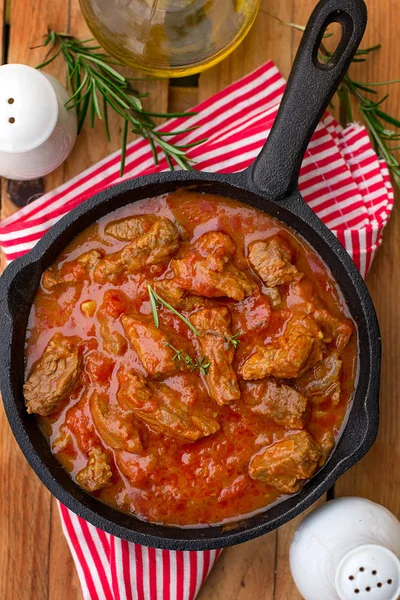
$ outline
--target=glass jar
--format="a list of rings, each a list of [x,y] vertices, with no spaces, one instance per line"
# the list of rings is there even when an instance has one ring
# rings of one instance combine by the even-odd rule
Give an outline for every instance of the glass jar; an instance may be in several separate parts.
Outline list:
[[[128,65],[159,77],[177,77],[199,72],[214,65],[223,59],[238,46],[250,29],[256,17],[260,0],[80,0],[84,16],[94,36],[107,51]]]

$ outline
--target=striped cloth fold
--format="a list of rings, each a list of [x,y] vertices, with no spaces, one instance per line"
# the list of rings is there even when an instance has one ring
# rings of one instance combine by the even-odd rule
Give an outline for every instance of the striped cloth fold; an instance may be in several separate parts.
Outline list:
[[[131,543],[101,531],[73,513],[60,503],[59,504],[62,527],[74,560],[81,585],[84,600],[191,600],[196,597],[198,592],[211,570],[222,550],[214,550],[201,552],[160,550]]]
[[[393,207],[394,196],[387,165],[375,155],[364,126],[353,124],[344,129],[328,114],[318,126],[307,151],[301,168],[300,189],[305,199],[315,212],[334,233],[352,257],[364,277],[382,241],[382,235]],[[175,552],[148,548],[116,538],[99,530],[60,505],[62,526],[76,565],[85,600],[193,600],[221,551],[191,552]],[[286,84],[274,63],[268,62],[252,73],[195,107],[197,115],[186,119],[173,119],[162,125],[163,130],[169,131],[196,126],[194,130],[171,138],[172,143],[188,144],[207,138],[205,142],[188,150],[188,156],[196,162],[196,169],[214,172],[236,172],[248,167],[260,151],[273,124]],[[0,224],[0,245],[8,261],[15,259],[31,249],[53,224],[73,208],[94,194],[121,181],[119,174],[120,150],[4,220]],[[147,142],[141,139],[130,144],[127,151],[124,179],[169,169],[160,151],[158,166],[154,166],[151,150]]]

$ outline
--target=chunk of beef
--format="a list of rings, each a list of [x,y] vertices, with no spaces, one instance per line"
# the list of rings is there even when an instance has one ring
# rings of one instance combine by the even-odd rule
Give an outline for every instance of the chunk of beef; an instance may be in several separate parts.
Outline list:
[[[250,246],[249,253],[249,262],[268,288],[273,288],[277,286],[300,280],[303,275],[291,262],[292,258],[292,253],[288,243],[277,235],[266,241],[259,241],[255,242]]]
[[[126,352],[127,346],[126,338],[117,331],[112,329],[112,323],[108,320],[102,320],[100,323],[100,334],[102,338],[103,342],[103,348],[111,354],[116,355],[122,355]]]
[[[103,348],[111,354],[118,356],[123,355],[127,349],[127,342],[125,338],[121,333],[117,331],[118,319],[128,308],[128,301],[123,292],[116,290],[107,290],[104,295],[102,304],[97,315],[100,325],[100,332],[103,342]]]
[[[208,232],[200,237],[192,246],[192,251],[182,259],[172,261],[171,265],[175,274],[175,283],[181,288],[192,294],[211,298],[226,296],[235,300],[240,301],[253,293],[256,287],[254,283],[247,274],[236,267],[232,260],[235,251],[235,247],[231,238],[226,234],[219,232]]]
[[[306,480],[313,476],[317,469],[320,456],[320,450],[318,445],[307,431],[302,431],[288,436],[268,447],[252,457],[249,467],[249,473],[252,478],[260,480],[284,493],[292,494],[299,491]]]
[[[52,453],[57,454],[60,452],[69,452],[74,450],[74,442],[73,437],[71,433],[65,423],[60,427],[58,436],[54,440],[51,445]]]
[[[115,238],[120,241],[130,241],[139,237],[148,232],[154,224],[160,217],[149,214],[137,215],[113,221],[107,224],[104,230],[105,234]]]
[[[304,425],[304,415],[307,405],[307,399],[292,387],[285,385],[281,385],[274,381],[268,379],[260,382],[250,383],[246,385],[244,396],[246,402],[254,413],[265,416],[279,424],[291,429],[301,429]]]
[[[335,446],[335,438],[332,432],[328,431],[323,434],[322,438],[318,441],[320,448],[321,456],[319,462],[319,466],[322,467],[327,461]]]
[[[230,236],[222,232],[215,231],[211,231],[202,235],[195,241],[194,246],[197,252],[204,258],[209,258],[210,262],[220,259],[224,260],[225,262],[234,256],[236,249],[234,242]]]
[[[191,316],[191,321],[201,335],[199,341],[202,349],[202,353],[206,356],[206,360],[210,365],[207,371],[206,379],[211,397],[220,405],[228,404],[232,401],[240,398],[240,389],[238,383],[236,374],[232,366],[235,350],[233,346],[227,343],[228,338],[232,335],[230,314],[227,308],[223,307],[219,308],[205,308],[198,311]]]
[[[148,414],[156,413],[158,406],[152,390],[151,383],[144,378],[141,374],[133,371],[127,371],[123,365],[118,372],[117,376],[119,383],[117,398],[119,406],[125,410],[135,411],[135,413]]]
[[[323,335],[313,319],[307,315],[299,313],[293,315],[287,325],[284,335],[280,337],[276,346],[271,344],[257,347],[255,353],[248,358],[242,366],[240,372],[245,380],[261,379],[270,376],[283,379],[295,379],[322,359],[321,342]]]
[[[317,364],[296,381],[296,385],[297,389],[315,404],[320,404],[329,399],[331,400],[333,405],[337,406],[340,400],[341,388],[340,376],[342,363],[336,352],[329,356]]]
[[[103,284],[107,282],[115,282],[120,274],[132,273],[141,271],[145,267],[162,262],[170,257],[179,248],[179,234],[174,224],[168,219],[164,217],[157,217],[149,230],[133,239],[121,250],[115,253],[109,255],[98,263],[94,272],[94,278],[98,283]]]
[[[110,407],[107,396],[94,392],[90,399],[90,407],[93,420],[98,433],[104,443],[116,450],[125,450],[132,453],[139,453],[142,449],[142,445],[140,436],[134,422],[132,413],[130,414],[118,408]]]
[[[41,358],[35,365],[24,386],[24,394],[28,413],[36,413],[42,416],[46,416],[58,410],[62,402],[73,389],[79,376],[81,369],[78,347],[76,342],[73,338],[65,337],[60,333],[56,333],[48,344]]]
[[[112,471],[109,459],[104,450],[100,447],[95,447],[88,451],[89,458],[86,466],[77,474],[76,479],[78,484],[87,491],[91,493],[109,487],[112,483]]]
[[[184,301],[186,295],[184,290],[176,283],[174,279],[165,279],[160,281],[156,281],[153,283],[153,287],[156,293],[175,308],[181,308]]]
[[[169,345],[169,338],[147,318],[139,315],[123,315],[121,321],[126,335],[136,351],[144,367],[149,375],[153,377],[165,376],[179,370],[182,366],[180,362],[173,359],[176,353]]]
[[[80,265],[84,267],[89,271],[93,270],[99,261],[103,256],[103,250],[93,249],[83,254],[75,260],[80,264]]]
[[[323,341],[328,344],[333,343],[340,353],[348,344],[351,336],[353,332],[354,328],[350,320],[341,320],[333,316],[326,309],[323,309],[314,311],[313,316],[323,333]]]
[[[90,273],[101,259],[103,255],[100,250],[93,249],[83,254],[78,258],[63,264],[59,271],[55,267],[51,267],[43,272],[42,283],[43,287],[50,291],[60,285],[69,286],[74,285],[85,280],[89,279]]]
[[[282,301],[281,295],[278,288],[276,287],[263,287],[263,292],[267,297],[269,299],[270,303],[273,308],[276,308],[280,306]]]
[[[213,301],[207,298],[193,295],[187,295],[185,291],[175,282],[175,279],[166,279],[164,280],[156,281],[153,283],[153,287],[157,294],[167,302],[177,309],[188,311],[207,306],[212,305]]]
[[[120,385],[117,395],[119,404],[132,410],[137,418],[143,421],[153,429],[170,437],[189,442],[211,435],[220,429],[220,425],[213,415],[211,410],[199,409],[195,406],[189,406],[183,402],[182,394],[164,383],[153,384],[148,382],[136,372],[125,372],[122,368],[118,375]]]
[[[249,297],[239,303],[235,303],[230,307],[232,316],[232,320],[235,330],[244,334],[259,330],[268,326],[271,316],[271,307],[268,299],[262,295],[258,289]]]

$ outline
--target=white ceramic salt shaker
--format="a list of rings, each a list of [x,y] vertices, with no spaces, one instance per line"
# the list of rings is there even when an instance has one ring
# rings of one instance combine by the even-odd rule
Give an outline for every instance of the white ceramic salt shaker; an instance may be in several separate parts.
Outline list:
[[[346,497],[328,502],[308,515],[298,528],[293,538],[290,550],[290,566],[295,583],[305,600],[398,600],[400,596],[400,523],[387,509],[366,499],[353,497]]]
[[[11,179],[28,180],[43,176],[55,170],[69,155],[75,142],[77,133],[77,120],[75,110],[66,110],[65,103],[69,97],[67,90],[53,77],[24,64],[8,64],[0,67],[0,176]]]

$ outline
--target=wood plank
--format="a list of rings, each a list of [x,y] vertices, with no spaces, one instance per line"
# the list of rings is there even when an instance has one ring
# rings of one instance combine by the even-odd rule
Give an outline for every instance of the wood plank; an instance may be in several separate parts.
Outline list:
[[[5,30],[5,0],[0,0],[0,65],[4,63],[4,54],[5,46],[4,48],[5,42],[4,36]]]
[[[190,109],[195,106],[198,102],[199,91],[198,87],[192,87],[170,86],[168,93],[168,110],[171,112],[184,112]]]
[[[378,439],[370,453],[338,482],[335,488],[336,495],[360,495],[381,503],[400,517],[400,473],[398,466],[400,455],[399,433],[400,427],[400,372],[398,366],[398,357],[400,353],[400,310],[398,284],[400,277],[400,222],[399,207],[395,206],[393,217],[385,232],[383,245],[379,252],[367,281],[376,307],[380,323],[383,347],[383,357],[380,406],[381,410],[381,421]],[[367,0],[369,11],[369,24],[364,45],[370,45],[383,42],[382,49],[355,70],[357,78],[364,81],[385,81],[399,78],[400,46],[398,42],[398,23],[400,19],[400,6],[397,0]],[[385,106],[389,114],[399,117],[400,95],[400,86],[396,85],[389,88],[378,88],[380,98],[390,91],[390,96]]]
[[[274,562],[276,531],[271,534],[244,544],[230,548],[224,550],[197,598],[200,600],[272,600],[274,587]]]
[[[2,474],[0,485],[0,495],[4,500],[0,517],[0,529],[3,535],[0,560],[0,598],[13,598],[17,597],[21,600],[38,600],[48,598],[49,559],[49,546],[51,539],[51,496],[34,474],[19,450],[8,426],[3,410],[1,410],[0,421],[0,470]],[[63,31],[68,30],[69,2],[59,3],[37,2],[28,4],[23,0],[13,0],[10,15],[10,39],[8,61],[36,65],[44,53],[40,50],[29,50],[30,47],[39,44],[48,27]],[[46,184],[48,190],[62,182],[63,172],[62,168],[47,178]],[[62,80],[66,77],[63,65],[58,63],[49,67],[49,72]],[[2,215],[9,213],[13,208],[3,186],[2,203]]]

